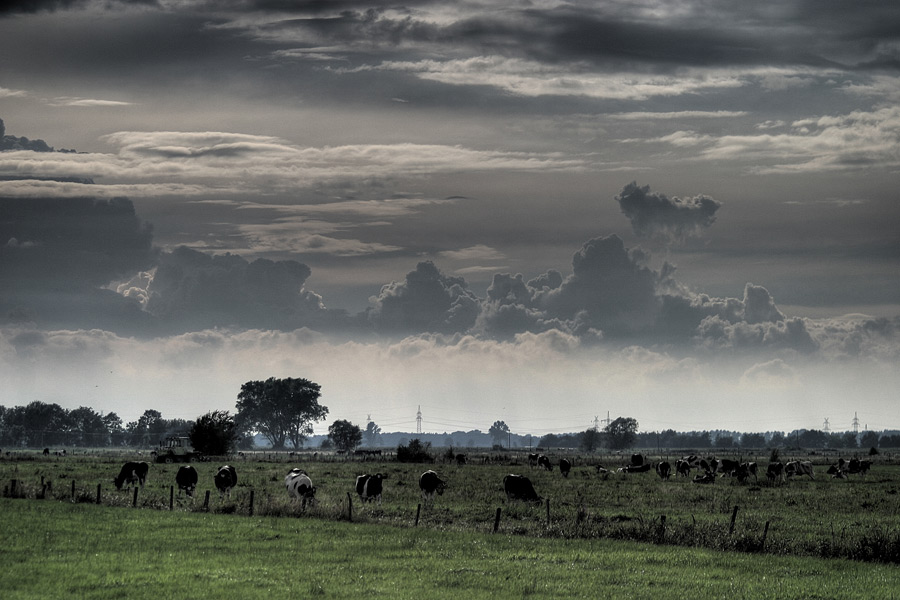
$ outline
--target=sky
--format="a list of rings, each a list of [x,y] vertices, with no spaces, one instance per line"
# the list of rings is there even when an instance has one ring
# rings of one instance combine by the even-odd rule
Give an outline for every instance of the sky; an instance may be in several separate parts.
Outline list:
[[[854,416],[869,430],[900,429],[900,5],[891,2],[662,0],[563,2],[196,0],[42,0],[4,3],[0,23],[0,406],[38,401],[118,413],[127,423],[152,408],[167,418],[194,419],[210,410],[234,410],[241,383],[273,377],[303,377],[320,384],[329,414],[316,433],[336,419],[377,423],[386,431],[414,431],[420,406],[424,432],[485,431],[498,419],[521,435],[581,431],[608,417],[635,417],[641,431],[721,429],[752,432],[850,428]]]

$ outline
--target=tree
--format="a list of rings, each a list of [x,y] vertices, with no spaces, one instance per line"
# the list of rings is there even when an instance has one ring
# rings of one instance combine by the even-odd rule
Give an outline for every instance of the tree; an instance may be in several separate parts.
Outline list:
[[[250,381],[242,385],[238,398],[236,419],[241,427],[257,431],[267,438],[275,449],[283,449],[289,439],[295,448],[300,448],[308,435],[313,433],[312,423],[322,420],[327,416],[328,408],[318,403],[321,389],[319,385],[306,379],[298,378],[278,379],[271,377],[265,381]]]
[[[362,439],[362,430],[357,426],[346,420],[337,420],[328,428],[328,438],[331,439],[337,449],[345,451],[349,451],[355,449],[360,443]]]
[[[600,432],[592,428],[590,428],[581,434],[581,438],[580,447],[587,452],[592,452],[600,446],[602,436]]]
[[[496,445],[502,445],[507,438],[510,430],[506,423],[503,421],[495,421],[488,432]]]
[[[638,427],[638,423],[634,418],[626,417],[619,417],[607,425],[604,429],[610,449],[623,449],[632,447],[635,439]]]
[[[874,431],[869,430],[860,435],[859,446],[861,448],[878,448],[880,435]]]
[[[82,406],[76,409],[69,411],[68,417],[73,435],[71,436],[70,443],[82,446],[106,446],[108,443],[108,431],[102,416],[91,408]]]
[[[377,424],[372,421],[369,421],[365,430],[364,435],[368,446],[372,447],[376,444],[380,435],[382,430]]]
[[[198,452],[209,455],[225,455],[233,451],[239,437],[234,419],[227,411],[210,411],[196,420],[190,429],[189,436],[192,445]]]

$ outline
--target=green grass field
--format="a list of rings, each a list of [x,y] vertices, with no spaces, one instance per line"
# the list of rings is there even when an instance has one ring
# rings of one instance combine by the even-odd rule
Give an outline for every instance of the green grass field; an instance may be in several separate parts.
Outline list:
[[[220,462],[194,463],[200,474],[199,490],[194,500],[175,499],[177,511],[202,512],[205,492],[212,490],[209,513],[249,515],[252,490],[254,516],[296,516],[302,509],[288,498],[282,481],[294,465],[306,469],[318,489],[318,503],[304,514],[327,521],[348,520],[351,501],[353,521],[404,527],[413,524],[421,498],[417,483],[420,472],[433,467],[448,483],[448,491],[420,513],[420,527],[434,530],[491,533],[497,508],[501,508],[500,533],[539,538],[615,539],[780,555],[831,557],[900,563],[900,467],[883,458],[864,479],[834,480],[824,474],[824,465],[817,465],[818,476],[774,484],[764,480],[742,484],[723,477],[713,485],[698,485],[679,477],[664,483],[653,473],[599,477],[586,459],[579,458],[569,478],[523,465],[524,456],[494,456],[493,462],[463,466],[437,463],[430,465],[326,459],[313,460],[310,455],[290,456],[285,453],[232,458],[240,482],[230,499],[220,500],[211,479]],[[36,497],[49,486],[43,495],[61,500],[75,500],[80,503],[95,503],[99,484],[103,505],[130,507],[134,498],[128,490],[116,491],[111,482],[127,455],[108,453],[46,458],[34,453],[0,461],[0,486],[6,488],[16,478],[20,496]],[[178,465],[154,464],[137,502],[140,507],[168,510],[170,491]],[[502,477],[509,472],[528,474],[539,494],[549,499],[549,526],[546,504],[507,503],[502,490]],[[386,474],[383,504],[361,504],[353,491],[355,476],[365,472]],[[738,510],[732,532],[730,523],[736,506]]]
[[[506,533],[492,534],[326,520],[304,517],[256,517],[176,510],[151,510],[46,500],[0,499],[0,594],[7,599],[83,598],[87,599],[234,598],[529,598],[766,599],[897,598],[900,590],[900,566],[845,560],[764,555],[607,540],[544,538]]]

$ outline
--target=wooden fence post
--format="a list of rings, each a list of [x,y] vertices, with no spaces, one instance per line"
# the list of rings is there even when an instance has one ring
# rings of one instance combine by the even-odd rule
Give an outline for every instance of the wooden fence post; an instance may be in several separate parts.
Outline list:
[[[348,506],[348,521],[352,522],[352,500],[351,496],[349,492],[347,492]]]
[[[501,509],[499,506],[496,511],[495,519],[494,522],[493,531],[495,534],[498,530],[501,516]]]
[[[16,497],[17,489],[17,480],[15,479],[11,479],[10,482],[10,497],[14,498]]]
[[[738,512],[738,506],[736,505],[733,510],[729,531],[729,535],[733,534],[733,533],[735,526],[736,517]]]
[[[134,487],[133,498],[133,507],[137,507],[138,492],[139,488],[138,487]]]
[[[206,490],[203,506],[203,511],[208,511],[209,506],[210,492],[209,490]]]
[[[71,489],[71,498],[74,503],[75,497],[75,493],[76,483],[74,479],[72,480]]]
[[[421,504],[420,502],[417,506],[417,510],[415,520],[415,525],[413,526],[417,527],[419,522],[421,508]]]
[[[174,502],[174,486],[170,486],[170,492],[169,507],[170,511],[173,510]]]
[[[248,516],[252,517],[253,516],[254,508],[254,491],[252,488],[250,491],[249,503]]]
[[[97,494],[96,499],[97,497],[96,503],[99,505],[101,502],[101,484],[98,483],[97,488]]]
[[[764,550],[768,531],[769,529],[770,522],[766,521],[763,535],[761,543],[761,550]]]

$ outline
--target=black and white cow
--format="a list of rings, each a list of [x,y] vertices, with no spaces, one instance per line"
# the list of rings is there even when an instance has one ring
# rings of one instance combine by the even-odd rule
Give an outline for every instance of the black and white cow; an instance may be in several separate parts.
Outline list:
[[[528,462],[530,467],[536,467],[538,464],[538,460],[540,455],[537,453],[529,453],[528,456]]]
[[[419,486],[422,493],[423,501],[427,508],[429,500],[433,501],[435,494],[442,495],[446,487],[446,482],[441,479],[435,471],[431,470],[427,470],[419,477]]]
[[[521,475],[510,474],[505,476],[503,480],[504,490],[508,500],[519,500],[531,502],[538,502],[542,499],[537,494],[529,478]]]
[[[811,479],[815,479],[812,464],[810,461],[790,461],[785,465],[784,470],[785,476],[789,478],[795,476],[808,475]]]
[[[225,465],[220,467],[214,476],[214,483],[220,494],[220,498],[224,498],[226,495],[230,497],[231,490],[237,485],[237,476],[235,468],[233,466]]]
[[[655,469],[658,475],[665,481],[669,480],[671,473],[671,464],[667,461],[661,461],[655,465]]]
[[[559,462],[559,468],[562,475],[567,478],[570,472],[571,468],[571,463],[568,459],[562,458]]]
[[[696,475],[692,478],[693,483],[704,484],[714,484],[716,480],[715,472],[709,471],[705,471],[704,473]]]
[[[374,475],[366,474],[357,477],[356,482],[356,491],[360,498],[364,502],[370,502],[377,501],[379,505],[382,502],[383,480],[387,477],[379,472]]]
[[[721,459],[718,464],[718,469],[719,473],[723,476],[733,476],[740,466],[740,462],[736,460],[728,459]]]
[[[639,465],[627,465],[618,469],[617,472],[624,473],[642,473],[649,472],[653,467],[652,463],[647,462]]]
[[[549,458],[545,455],[539,455],[537,462],[538,466],[543,468],[548,471],[552,471],[553,467],[551,463]]]
[[[298,468],[293,468],[284,479],[286,488],[290,497],[301,500],[301,504],[304,508],[307,503],[314,503],[315,499],[316,487],[312,485],[309,475],[303,470]]]
[[[741,483],[745,482],[751,475],[754,477],[754,481],[757,481],[757,463],[753,462],[743,462],[732,473],[737,479]]]
[[[680,459],[676,461],[675,468],[677,475],[687,477],[690,475],[691,468],[691,463],[684,459]]]
[[[631,455],[630,462],[629,466],[637,467],[641,466],[645,464],[645,460],[644,455],[637,453]]]
[[[196,470],[193,466],[183,466],[185,465],[179,467],[175,477],[179,490],[179,496],[183,490],[188,497],[192,497],[198,482],[198,474]]]
[[[149,464],[146,462],[126,462],[121,468],[119,473],[113,480],[117,490],[121,490],[124,484],[143,487],[145,483],[147,475],[149,471]]]

